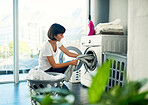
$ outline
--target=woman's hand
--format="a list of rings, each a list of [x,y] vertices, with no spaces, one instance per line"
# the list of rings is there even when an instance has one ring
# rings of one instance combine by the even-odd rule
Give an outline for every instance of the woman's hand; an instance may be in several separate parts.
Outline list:
[[[71,65],[77,65],[78,61],[78,60],[79,59],[70,61],[71,63]]]

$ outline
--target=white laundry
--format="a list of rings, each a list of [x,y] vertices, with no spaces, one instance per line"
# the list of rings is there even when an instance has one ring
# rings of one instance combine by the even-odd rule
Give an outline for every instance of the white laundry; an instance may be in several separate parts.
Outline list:
[[[50,75],[47,73],[41,70],[37,70],[31,69],[29,72],[27,77],[26,78],[26,79],[31,80],[57,80],[61,78],[63,78],[64,75],[63,74],[55,75],[57,76]]]
[[[108,23],[99,23],[95,28],[95,34],[100,34],[104,32],[105,33],[110,33],[108,32],[113,33],[123,33],[123,26],[120,24],[121,20],[120,19],[116,19],[115,21]]]

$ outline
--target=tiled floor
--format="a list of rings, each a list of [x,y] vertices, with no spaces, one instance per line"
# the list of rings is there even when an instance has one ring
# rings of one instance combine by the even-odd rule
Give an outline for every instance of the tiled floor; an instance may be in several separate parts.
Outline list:
[[[66,85],[69,89],[71,91],[75,94],[76,97],[74,98],[76,98],[74,104],[77,105],[84,105],[88,104],[88,100],[87,91],[89,89],[83,86],[79,83],[73,84],[69,82],[64,84],[66,84]]]
[[[20,83],[16,85],[17,84],[12,83],[2,84],[0,84],[0,105],[31,105],[30,100],[30,98],[28,88],[27,82],[20,82]],[[84,105],[88,103],[87,94],[87,88],[83,86],[79,83],[75,84],[65,82],[67,83],[64,83],[68,86],[69,90],[73,92],[75,94],[76,98],[74,105],[75,103],[75,105],[82,104],[80,105],[84,104]]]

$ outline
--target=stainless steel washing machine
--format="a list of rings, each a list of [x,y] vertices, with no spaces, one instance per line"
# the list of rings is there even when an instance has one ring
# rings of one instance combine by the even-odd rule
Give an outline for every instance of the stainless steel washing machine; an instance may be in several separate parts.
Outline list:
[[[81,37],[81,50],[83,54],[90,54],[94,55],[95,59],[94,58],[95,62],[93,65],[94,66],[88,67],[86,64],[82,65],[81,70],[81,84],[87,87],[89,87],[91,85],[92,79],[91,75],[93,75],[97,72],[97,68],[101,65],[102,65],[103,56],[103,52],[107,51],[118,52],[126,53],[127,51],[127,36],[125,35],[94,35],[92,36],[85,36]],[[92,62],[94,61],[90,61],[88,62]]]

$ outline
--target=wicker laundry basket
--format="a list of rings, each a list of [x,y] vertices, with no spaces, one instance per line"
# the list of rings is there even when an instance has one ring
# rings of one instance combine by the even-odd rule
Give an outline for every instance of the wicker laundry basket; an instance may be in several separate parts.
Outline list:
[[[62,88],[63,84],[63,81],[65,77],[65,74],[52,72],[46,72],[50,75],[57,76],[58,75],[62,75],[61,78],[54,80],[31,80],[27,79],[28,84],[29,88],[30,96],[40,95],[44,93],[40,93],[35,90],[42,88],[45,88],[49,87],[47,88],[55,87]],[[31,104],[34,105],[40,105],[37,101],[31,98]]]

